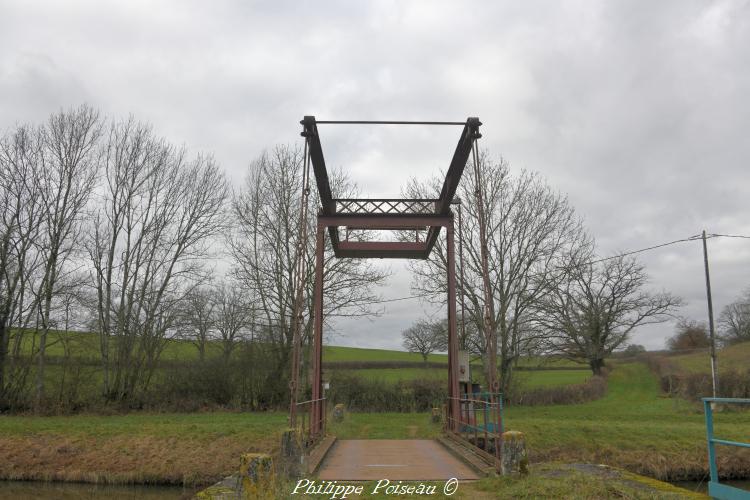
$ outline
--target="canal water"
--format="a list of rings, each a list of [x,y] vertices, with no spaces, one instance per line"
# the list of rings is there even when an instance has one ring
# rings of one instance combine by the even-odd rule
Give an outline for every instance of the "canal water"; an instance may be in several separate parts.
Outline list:
[[[674,485],[695,492],[707,494],[708,492],[708,480],[700,482],[696,481],[682,481],[670,482]],[[750,495],[750,480],[746,479],[741,480],[722,480],[721,483],[727,485],[746,490],[747,490]]]
[[[123,500],[159,500],[164,499],[168,500],[189,499],[199,490],[195,489],[185,488],[180,486],[140,485],[109,485],[78,483],[46,482],[29,481],[0,481],[0,500],[79,500],[98,500],[102,499]]]

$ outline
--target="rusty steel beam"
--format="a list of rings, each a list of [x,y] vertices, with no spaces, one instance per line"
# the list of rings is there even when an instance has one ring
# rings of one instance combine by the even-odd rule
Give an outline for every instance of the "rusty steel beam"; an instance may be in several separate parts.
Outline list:
[[[397,227],[379,227],[378,230],[408,231],[425,231],[430,228],[427,226],[398,227]],[[346,227],[348,231],[355,231],[359,230],[364,231],[368,230],[370,228],[347,225]]]
[[[424,259],[428,257],[425,244],[424,242],[373,241],[341,241],[335,253],[337,257],[356,258],[394,258],[417,259]]]
[[[333,213],[332,194],[329,181],[324,157],[315,119],[315,116],[305,116],[301,123],[303,127],[302,135],[309,139],[310,154],[323,213]]]
[[[426,248],[424,242],[410,242],[388,241],[343,241],[339,243],[339,249],[345,251],[387,251],[391,250],[396,251],[417,251],[424,252]]]
[[[446,227],[447,266],[448,304],[448,345],[449,367],[449,410],[452,420],[451,430],[455,432],[458,431],[460,416],[459,386],[458,347],[456,312],[456,276],[454,232],[454,226],[451,220],[451,224]]]
[[[302,135],[309,139],[310,157],[312,163],[321,205],[321,213],[326,214],[330,214],[334,212],[335,208],[326,166],[315,118],[314,116],[305,116],[301,122],[303,129]],[[329,236],[335,249],[339,240],[338,233],[335,227],[329,227]]]
[[[335,252],[336,258],[361,258],[394,259],[399,259],[422,260],[426,259],[428,255],[425,250],[385,250],[344,250],[340,249]]]
[[[406,229],[418,226],[447,226],[451,221],[451,217],[447,216],[433,215],[414,215],[410,216],[398,215],[388,215],[384,214],[376,215],[372,214],[368,215],[341,215],[337,214],[332,216],[322,215],[318,217],[318,222],[328,227],[336,227],[340,226],[355,227],[362,229],[379,229],[383,230],[387,229],[402,228]]]
[[[482,135],[478,133],[481,123],[478,118],[474,117],[468,118],[461,135],[445,178],[437,204],[436,209],[437,212],[444,215],[450,211],[450,205],[454,197],[467,161],[471,152],[474,141]]]
[[[312,389],[312,397],[313,403],[311,413],[311,433],[315,436],[322,430],[323,406],[321,401],[322,395],[322,347],[323,337],[322,333],[323,325],[323,272],[325,244],[324,246],[325,229],[322,225],[318,225],[316,236],[316,256],[314,290],[313,316],[313,332],[312,367],[313,372]]]
[[[481,125],[480,119],[471,116],[467,121],[455,150],[453,157],[446,175],[436,207],[436,212],[444,215],[450,213],[450,206],[452,202],[474,143],[481,135],[478,130]],[[427,238],[428,248],[431,250],[437,240],[440,231],[440,227],[430,229]]]
[[[466,122],[431,121],[389,121],[367,120],[322,120],[316,122],[319,124],[345,124],[350,125],[354,124],[371,125],[437,125],[460,126]]]

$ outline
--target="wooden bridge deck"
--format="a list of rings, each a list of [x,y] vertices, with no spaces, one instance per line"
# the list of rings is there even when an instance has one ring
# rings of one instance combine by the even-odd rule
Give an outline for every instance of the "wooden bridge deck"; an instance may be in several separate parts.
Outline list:
[[[437,481],[453,478],[461,480],[479,479],[478,474],[468,466],[450,453],[444,446],[434,440],[339,440],[333,446],[321,464],[318,475],[320,479],[331,480],[349,480],[358,481],[386,479],[392,480]]]

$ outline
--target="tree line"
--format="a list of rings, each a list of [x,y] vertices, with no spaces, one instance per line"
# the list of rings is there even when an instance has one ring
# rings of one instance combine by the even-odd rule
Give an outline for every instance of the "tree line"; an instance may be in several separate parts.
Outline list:
[[[301,212],[303,148],[279,144],[251,161],[244,182],[232,189],[221,167],[210,154],[195,154],[160,137],[151,126],[132,118],[108,118],[86,105],[52,114],[44,124],[20,124],[0,137],[0,338],[0,409],[43,408],[50,402],[50,383],[68,384],[64,370],[57,381],[50,374],[50,345],[57,345],[71,359],[75,337],[69,331],[89,332],[95,339],[88,361],[95,358],[97,397],[102,402],[134,404],[171,383],[175,393],[188,394],[200,385],[199,377],[218,385],[231,378],[233,386],[206,386],[203,395],[223,394],[222,401],[238,393],[249,408],[284,405],[288,399],[288,378],[293,335],[293,282]],[[550,188],[538,174],[511,170],[507,162],[482,151],[478,165],[483,185],[494,316],[490,319],[498,337],[499,370],[504,387],[511,383],[514,365],[521,356],[551,352],[586,360],[594,372],[600,372],[606,355],[624,345],[635,327],[668,318],[681,301],[667,292],[648,292],[645,268],[632,257],[598,258],[594,241],[566,198]],[[482,326],[484,306],[474,176],[466,172],[459,189],[461,223],[457,230],[463,323],[459,329],[461,347],[483,357],[487,350]],[[390,272],[364,259],[336,259],[326,240],[324,271],[326,319],[378,315],[378,287],[385,283]],[[439,304],[446,299],[446,247],[441,237],[427,261],[410,261],[414,291]],[[331,189],[336,198],[357,198],[358,188],[340,169],[330,172]],[[411,181],[402,194],[410,198],[434,198],[440,187],[439,177],[425,182]],[[307,285],[306,312],[311,310],[314,250],[313,237],[303,242]],[[726,313],[726,327],[746,332],[747,299]],[[167,364],[163,352],[180,339],[197,361],[181,365],[173,358]],[[445,331],[443,320],[436,325],[424,322],[411,330],[416,343],[420,333]],[[307,313],[302,345],[309,346],[313,327]],[[315,234],[315,210],[310,210],[307,235]],[[421,348],[442,351],[445,341],[438,339]],[[223,369],[233,364],[244,363],[236,370]],[[319,205],[313,188],[311,205]]]
[[[264,345],[261,359],[250,358],[248,365],[264,365],[264,371],[257,372],[271,392],[270,401],[284,399],[291,339],[291,285],[303,156],[299,148],[279,146],[253,160],[244,185],[232,191],[224,173],[211,154],[192,154],[158,136],[151,126],[132,117],[110,120],[88,105],[53,113],[44,124],[20,124],[0,137],[0,305],[0,409],[29,408],[43,409],[48,402],[50,344],[61,344],[67,357],[73,336],[62,334],[74,330],[94,333],[100,400],[106,402],[138,401],[166,377],[158,369],[168,342],[181,338],[196,346],[199,363],[205,361],[212,346],[220,345],[220,359],[228,364],[238,347],[251,342]],[[326,255],[327,315],[369,315],[374,290],[388,275],[363,261],[334,261],[329,247]],[[356,188],[341,174],[334,184],[342,195],[352,195]],[[218,260],[229,261],[230,269],[219,273],[215,265]],[[305,257],[314,258],[311,243]]]
[[[506,160],[492,158],[486,150],[479,157],[479,173],[485,194],[483,198],[490,266],[490,284],[494,315],[489,321],[497,336],[499,373],[502,387],[507,389],[511,383],[515,364],[523,355],[554,354],[588,363],[594,374],[601,374],[606,356],[626,343],[632,331],[639,326],[667,320],[681,303],[679,298],[667,292],[648,291],[648,277],[644,267],[633,257],[599,258],[595,243],[566,197],[555,191],[537,174],[524,171],[512,172]],[[463,308],[464,326],[459,328],[461,348],[483,358],[487,350],[484,332],[485,310],[479,250],[479,229],[475,177],[466,173],[459,188],[461,223],[457,231],[459,258],[459,309],[459,319]],[[447,254],[443,242],[437,242],[434,259],[410,262],[414,274],[413,289],[438,303],[445,301]],[[409,197],[433,197],[440,190],[439,178],[426,182],[412,181],[403,193]],[[418,324],[404,332],[405,347],[420,351],[414,340],[416,331],[422,335],[421,347],[426,346],[425,337],[442,329]]]

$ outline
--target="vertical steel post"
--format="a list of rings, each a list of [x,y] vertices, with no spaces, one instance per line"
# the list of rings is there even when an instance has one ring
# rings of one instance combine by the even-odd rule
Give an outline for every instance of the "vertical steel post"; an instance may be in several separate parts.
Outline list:
[[[465,327],[465,292],[464,265],[463,242],[462,215],[462,205],[459,199],[458,208],[458,228],[459,250],[459,288],[461,307],[461,337],[460,348],[463,350],[467,350],[467,341]],[[471,363],[469,361],[468,369],[470,370]],[[471,378],[468,385],[471,386]]]
[[[711,403],[704,399],[704,409],[706,421],[707,441],[709,458],[710,478],[711,482],[718,482],[719,480],[716,459],[714,439],[713,419]]]
[[[299,223],[298,239],[296,245],[294,267],[292,278],[292,290],[294,294],[294,300],[293,311],[290,326],[293,330],[293,348],[291,364],[290,391],[290,414],[289,423],[292,428],[297,428],[297,402],[299,394],[299,375],[301,359],[301,332],[303,320],[303,296],[305,285],[304,276],[306,272],[305,252],[307,236],[307,213],[309,194],[309,169],[310,165],[307,132],[301,133],[305,138],[302,175],[301,212]]]
[[[311,432],[314,437],[322,430],[323,406],[320,400],[322,396],[322,354],[323,304],[323,280],[324,246],[325,227],[318,223],[316,238],[316,256],[314,290],[314,322],[312,360],[313,377],[312,384],[312,409],[313,417],[311,418],[312,426]]]
[[[449,398],[450,412],[453,422],[452,429],[454,432],[459,430],[460,411],[458,371],[458,346],[456,312],[456,289],[454,235],[454,226],[452,215],[450,221],[446,228],[447,238],[447,256],[448,290],[448,338],[449,370]]]
[[[711,364],[712,378],[713,398],[717,397],[717,374],[718,370],[715,345],[715,332],[713,310],[709,267],[706,238],[706,231],[702,230],[702,235],[706,288],[709,323],[710,342],[711,342],[710,348]]]

